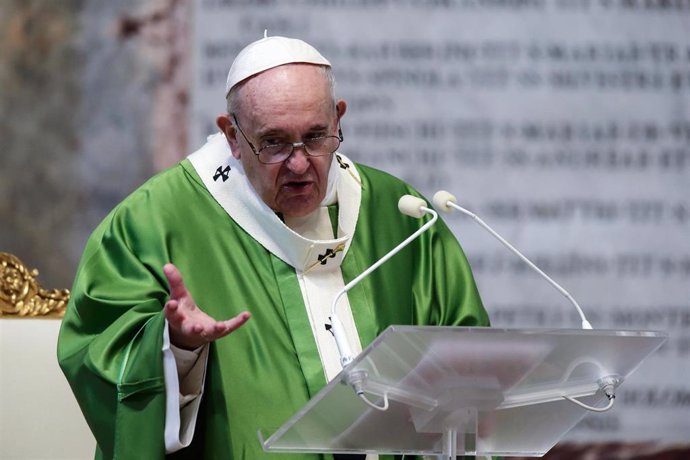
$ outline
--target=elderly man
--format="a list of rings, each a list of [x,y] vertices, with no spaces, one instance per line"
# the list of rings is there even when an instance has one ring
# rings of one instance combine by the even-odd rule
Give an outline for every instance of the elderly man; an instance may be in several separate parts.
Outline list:
[[[334,295],[346,284],[423,224],[421,220],[400,215],[396,206],[399,196],[416,193],[411,187],[389,175],[354,163],[337,151],[343,139],[340,125],[347,103],[335,99],[330,63],[306,42],[281,37],[268,37],[246,46],[230,68],[227,87],[228,112],[216,120],[221,133],[210,137],[203,147],[176,166],[152,178],[114,209],[90,237],[77,273],[71,301],[63,323],[58,350],[59,360],[98,443],[97,458],[160,459],[167,453],[180,458],[256,459],[266,457],[255,433],[276,430],[341,370],[335,343],[325,327]],[[340,303],[341,317],[351,346],[357,353],[390,324],[486,326],[488,322],[462,249],[441,221],[349,292]],[[281,458],[328,459],[331,455],[294,455]]]

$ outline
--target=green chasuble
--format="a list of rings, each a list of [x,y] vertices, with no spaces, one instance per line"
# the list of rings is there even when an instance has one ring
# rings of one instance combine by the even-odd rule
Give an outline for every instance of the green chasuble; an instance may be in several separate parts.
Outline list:
[[[185,283],[199,306],[216,319],[226,319],[248,309],[253,318],[236,332],[211,344],[202,400],[192,445],[172,454],[171,458],[239,460],[274,459],[331,459],[330,455],[264,454],[256,433],[271,434],[311,399],[326,383],[295,269],[254,240],[216,201],[189,160],[185,161],[155,176],[113,210],[90,237],[77,273],[72,296],[60,333],[58,358],[98,443],[96,458],[151,459],[164,458],[165,390],[161,349],[165,322],[162,308],[168,297],[168,285],[161,267],[171,261],[181,270]],[[389,325],[448,325],[485,326],[489,324],[464,254],[450,230],[439,220],[433,227],[347,294],[361,343],[364,348]],[[403,194],[417,194],[410,186],[387,174],[364,166],[357,166],[361,183],[361,200],[355,231],[341,264],[345,284],[350,281],[427,221],[400,215],[396,203]]]

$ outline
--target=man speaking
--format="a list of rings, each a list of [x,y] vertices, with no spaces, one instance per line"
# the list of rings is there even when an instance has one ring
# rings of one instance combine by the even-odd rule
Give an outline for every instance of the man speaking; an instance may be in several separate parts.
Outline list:
[[[116,207],[91,235],[80,263],[58,343],[58,358],[97,442],[96,458],[156,459],[171,453],[173,458],[259,459],[263,458],[330,459],[332,455],[271,455],[264,453],[255,433],[278,428],[340,371],[338,350],[326,327],[333,297],[349,282],[424,223],[398,213],[397,200],[404,194],[419,194],[402,181],[382,172],[352,162],[338,150],[343,140],[340,124],[348,106],[335,98],[335,83],[329,61],[304,41],[280,37],[264,37],[241,50],[229,70],[226,93],[228,111],[216,120],[221,133],[210,136],[206,144],[179,164],[153,177]],[[355,354],[391,324],[485,326],[489,324],[463,251],[447,227],[441,221],[346,294],[339,303],[340,318]]]

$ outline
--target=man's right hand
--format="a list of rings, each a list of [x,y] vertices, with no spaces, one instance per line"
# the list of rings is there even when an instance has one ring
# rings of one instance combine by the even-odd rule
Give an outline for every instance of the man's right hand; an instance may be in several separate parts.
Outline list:
[[[218,321],[208,315],[198,307],[184,284],[180,271],[172,264],[166,264],[163,268],[170,287],[170,298],[164,306],[165,315],[168,322],[171,343],[177,347],[185,349],[192,350],[223,337],[229,334],[243,325],[251,316],[249,312],[243,312],[233,318],[223,321]]]

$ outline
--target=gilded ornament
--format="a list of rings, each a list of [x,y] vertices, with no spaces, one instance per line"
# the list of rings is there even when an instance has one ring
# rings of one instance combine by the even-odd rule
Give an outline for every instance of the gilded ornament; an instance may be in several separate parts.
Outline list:
[[[60,290],[56,289],[48,290],[41,287],[36,280],[38,273],[37,269],[30,270],[15,256],[8,253],[0,252],[0,316],[13,317],[36,317],[40,316],[57,317],[63,317],[70,294],[68,290],[64,289]]]

